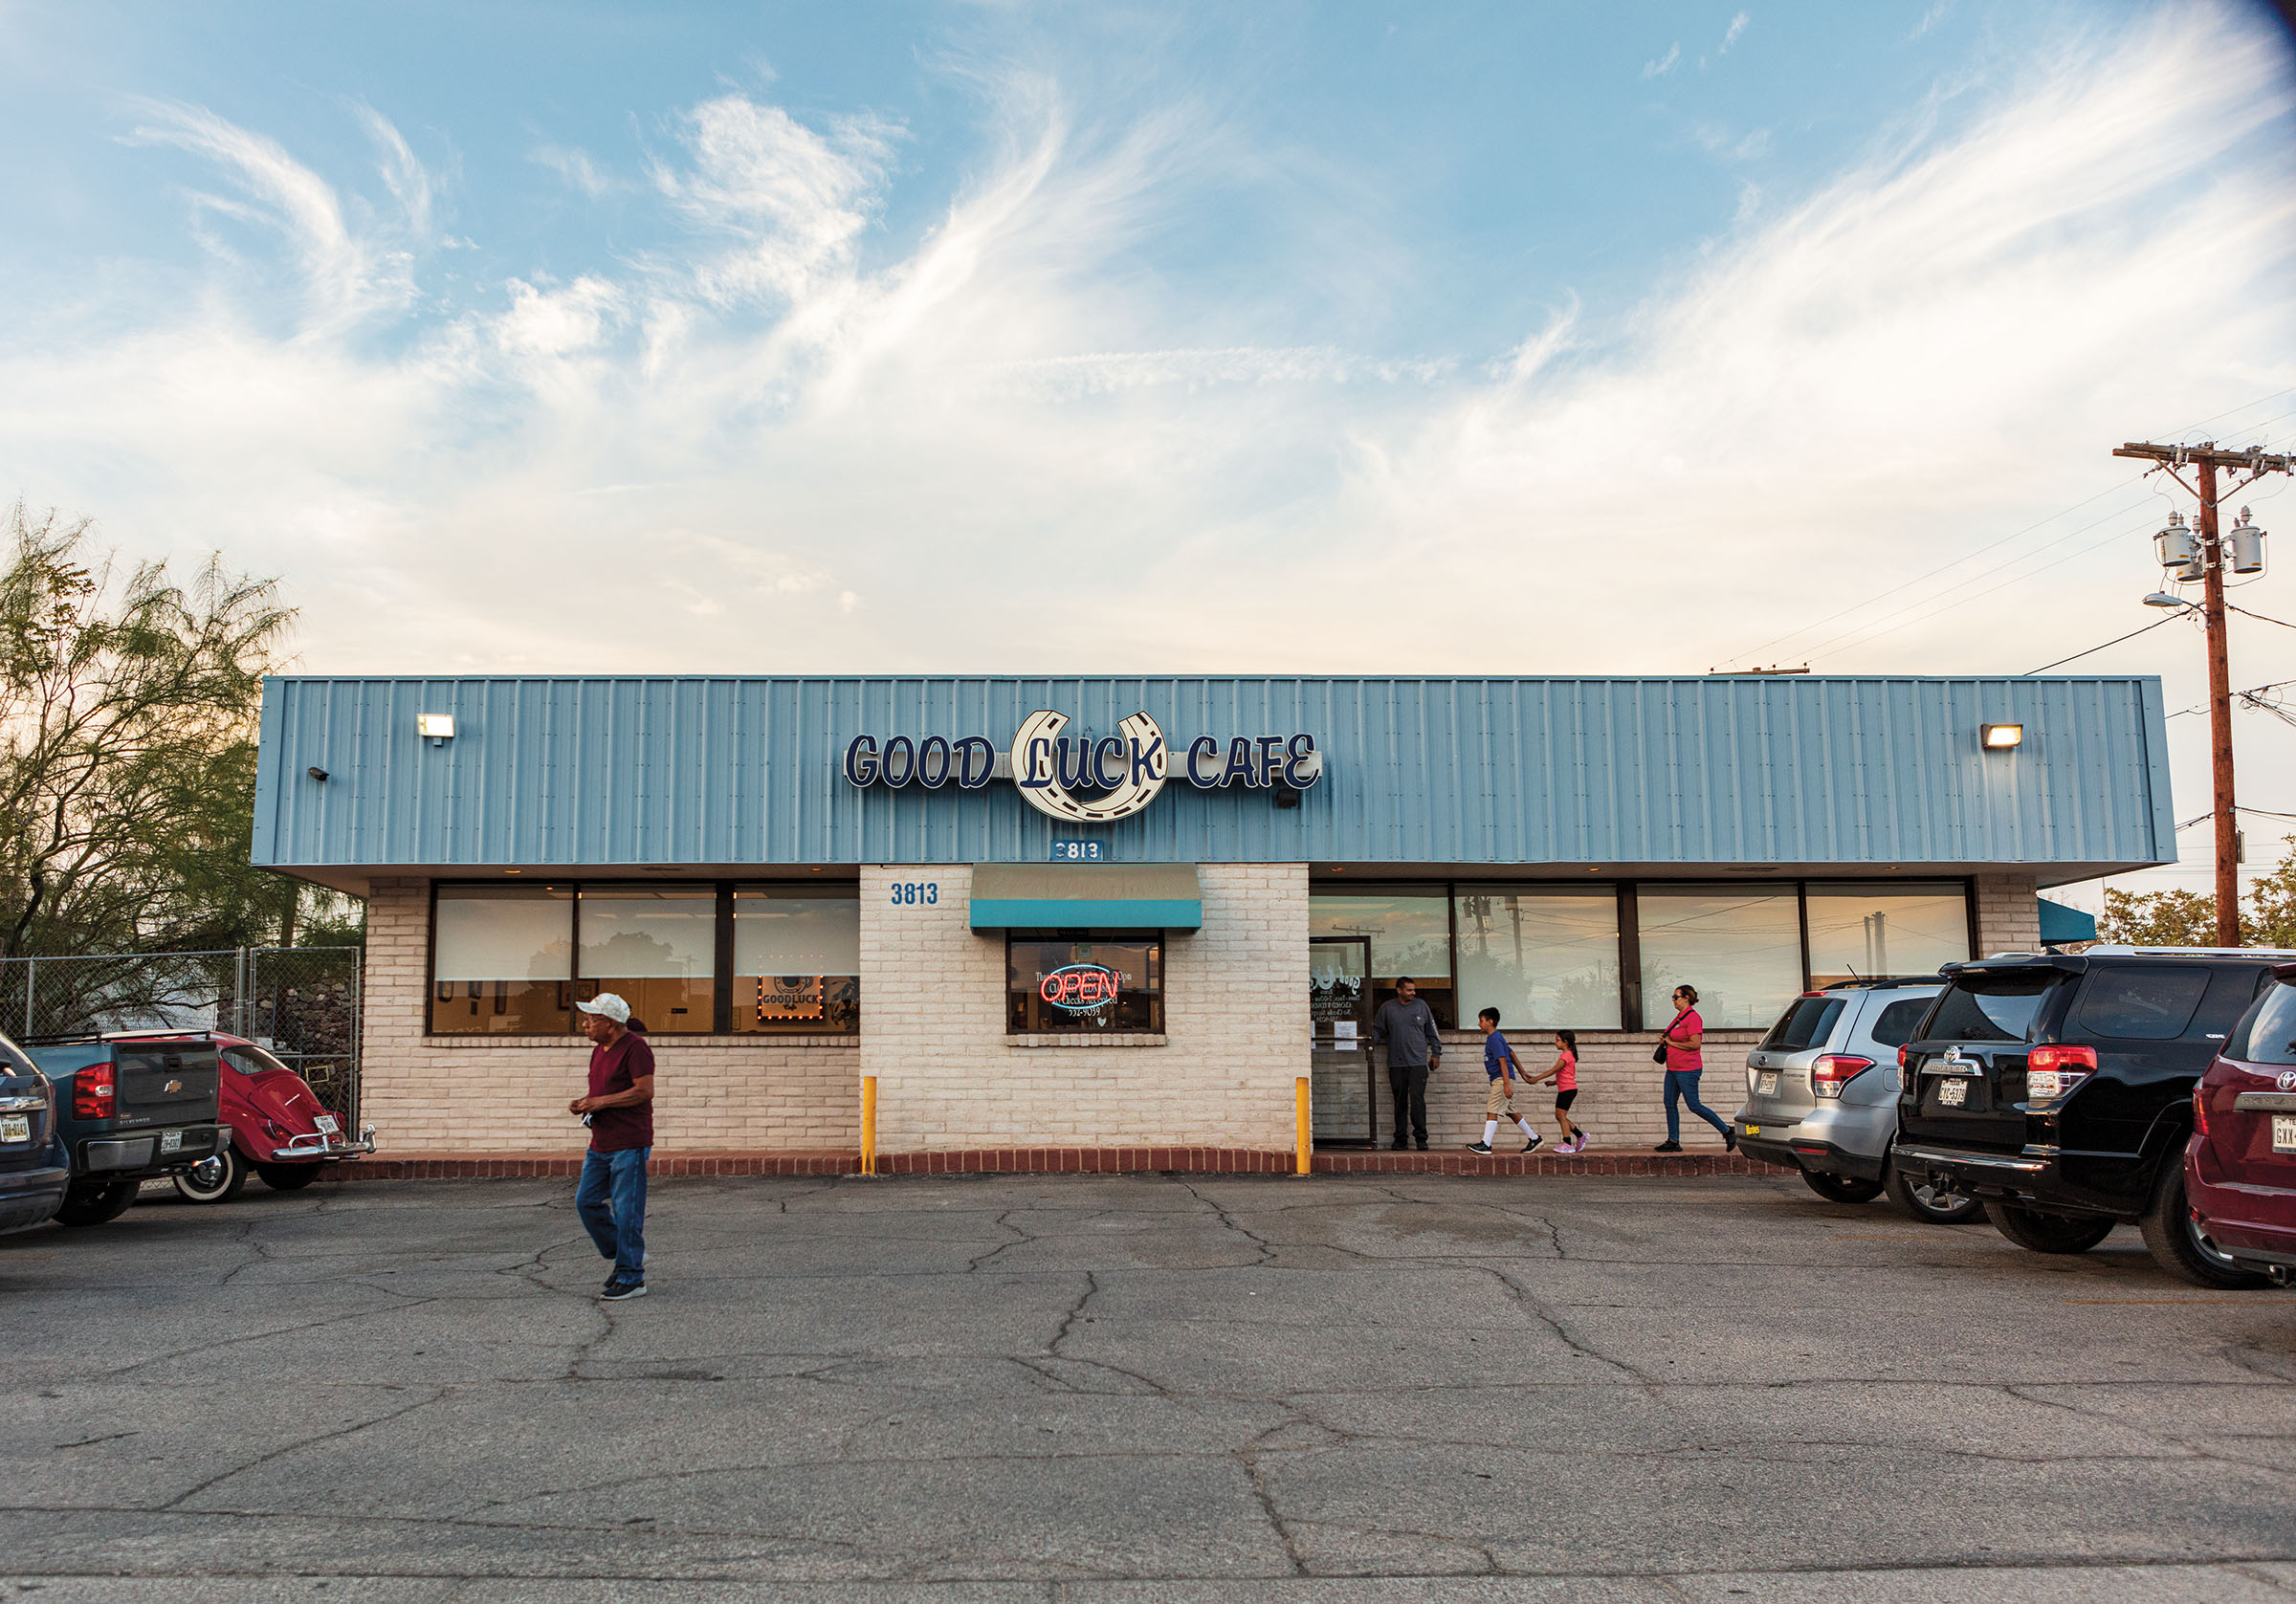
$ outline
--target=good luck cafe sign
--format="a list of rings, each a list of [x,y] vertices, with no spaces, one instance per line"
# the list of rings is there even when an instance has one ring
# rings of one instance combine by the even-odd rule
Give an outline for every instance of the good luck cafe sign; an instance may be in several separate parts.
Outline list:
[[[1303,792],[1321,779],[1322,757],[1309,734],[1195,737],[1184,749],[1171,749],[1158,722],[1144,711],[1121,719],[1115,734],[1098,737],[1063,735],[1071,720],[1061,713],[1043,709],[1027,716],[1004,753],[986,736],[854,736],[842,758],[845,778],[855,786],[978,789],[1007,776],[1031,806],[1056,819],[1075,823],[1110,823],[1144,810],[1175,774],[1199,790],[1236,788]]]

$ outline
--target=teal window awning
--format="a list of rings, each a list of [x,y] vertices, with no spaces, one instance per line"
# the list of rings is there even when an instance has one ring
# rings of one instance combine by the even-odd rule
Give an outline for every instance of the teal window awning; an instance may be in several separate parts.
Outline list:
[[[2044,945],[2097,940],[2098,934],[2095,916],[2077,909],[2042,897],[2039,900],[2040,938]]]
[[[1202,890],[1195,864],[1071,865],[1068,864],[982,864],[974,866],[969,923],[974,930],[1078,929],[1195,931],[1203,926]]]

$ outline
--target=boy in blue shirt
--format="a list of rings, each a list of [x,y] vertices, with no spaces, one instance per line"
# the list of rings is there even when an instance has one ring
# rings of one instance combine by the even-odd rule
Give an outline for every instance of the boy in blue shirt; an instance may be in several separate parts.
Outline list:
[[[1522,1130],[1527,1139],[1523,1153],[1529,1154],[1539,1146],[1543,1138],[1512,1106],[1516,1079],[1524,1073],[1511,1046],[1499,1030],[1500,1013],[1495,1007],[1486,1007],[1479,1012],[1478,1021],[1488,1032],[1484,1045],[1484,1063],[1490,1085],[1482,1141],[1470,1146],[1468,1151],[1484,1155],[1493,1152],[1492,1143],[1498,1130],[1498,1118],[1503,1112]]]

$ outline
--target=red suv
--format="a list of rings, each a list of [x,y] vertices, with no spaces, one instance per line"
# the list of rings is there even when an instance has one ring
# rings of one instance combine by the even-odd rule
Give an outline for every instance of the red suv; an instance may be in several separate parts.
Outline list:
[[[2194,1090],[2195,1131],[2184,1158],[2187,1199],[2196,1231],[2232,1263],[2285,1285],[2296,1273],[2296,964],[2284,964],[2239,1023]]]
[[[228,1149],[171,1177],[179,1193],[191,1202],[217,1203],[232,1200],[243,1188],[251,1172],[275,1190],[295,1191],[315,1180],[324,1161],[371,1153],[374,1149],[373,1128],[362,1129],[356,1140],[343,1131],[340,1114],[326,1109],[311,1087],[297,1073],[255,1043],[217,1032],[213,1037],[222,1062],[219,1119],[232,1134]]]

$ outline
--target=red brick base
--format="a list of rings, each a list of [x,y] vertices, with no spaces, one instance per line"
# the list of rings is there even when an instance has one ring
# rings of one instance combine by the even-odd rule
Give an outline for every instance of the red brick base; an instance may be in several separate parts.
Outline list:
[[[996,1174],[1124,1174],[1158,1173],[1285,1175],[1294,1171],[1292,1153],[1208,1147],[1140,1147],[1137,1148],[1045,1148],[882,1154],[877,1164],[881,1176]],[[1312,1161],[1314,1174],[1439,1174],[1458,1176],[1683,1176],[1793,1173],[1737,1155],[1715,1154],[1596,1154],[1581,1157],[1511,1154],[1481,1155],[1460,1151],[1411,1152],[1336,1150],[1316,1153]],[[330,1166],[333,1180],[570,1177],[579,1174],[584,1156],[579,1154],[445,1154],[369,1158]],[[648,1171],[653,1177],[857,1176],[859,1157],[851,1152],[655,1152]]]

